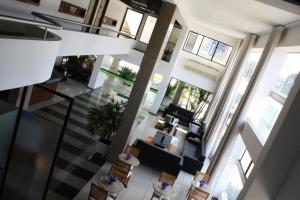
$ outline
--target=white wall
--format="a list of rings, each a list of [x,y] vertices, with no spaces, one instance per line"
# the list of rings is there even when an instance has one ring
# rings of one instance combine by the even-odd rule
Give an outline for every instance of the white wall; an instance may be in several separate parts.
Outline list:
[[[196,70],[191,70],[185,67],[185,64],[186,60],[191,59],[199,62],[200,58],[190,53],[183,51],[181,51],[178,57],[178,60],[176,64],[175,68],[172,73],[172,77],[173,77],[180,80],[192,85],[206,90],[214,93],[214,92],[216,88],[216,81],[210,79],[196,72]]]
[[[278,47],[291,47],[300,46],[300,36],[299,38],[300,32],[300,22],[298,21],[287,26],[284,31],[282,38],[280,40]],[[270,32],[266,32],[266,33],[261,34],[257,40],[255,46],[254,44],[254,48],[263,48],[265,45],[267,41],[269,36],[270,36]]]
[[[1,0],[0,3],[0,13],[29,19],[33,19],[33,17],[31,14],[32,11],[39,12],[59,17],[77,21],[81,22],[85,21],[83,20],[85,19],[62,13],[58,11],[61,1],[62,0],[41,0],[40,5],[38,6],[33,5],[18,1],[14,0]],[[72,3],[86,9],[88,8],[90,1],[91,0],[68,0],[68,2]]]
[[[184,37],[184,41],[181,45],[181,50],[174,70],[173,71],[173,76],[181,80],[193,85],[204,89],[211,92],[215,92],[216,87],[217,85],[217,81],[212,80],[200,74],[195,73],[195,71],[189,70],[185,65],[186,60],[190,59],[197,62],[202,64],[208,66],[224,71],[228,66],[231,62],[234,56],[239,45],[239,40],[237,39],[209,29],[205,27],[199,25],[193,24],[187,28],[192,31],[196,32],[205,36],[207,36],[220,41],[229,45],[233,46],[233,50],[229,59],[227,67],[221,65],[200,57],[187,52],[182,50],[188,34],[187,32],[180,37]]]
[[[295,163],[293,167],[290,171],[286,178],[286,179],[282,185],[278,195],[277,194],[276,200],[288,200],[286,199],[293,200],[298,200],[300,195],[300,191],[298,188],[298,187],[300,184],[300,178],[299,180],[300,174],[300,156],[298,156],[298,158]]]
[[[43,82],[50,78],[59,49],[60,43],[61,43],[60,38],[55,38],[57,39],[52,41],[46,40],[39,40],[4,38],[0,38],[0,58],[1,62],[0,69],[1,67],[0,80],[1,82],[0,87],[0,91],[5,90],[22,87],[27,85],[31,85]]]
[[[254,131],[250,125],[249,122],[246,121],[241,132],[241,135],[247,149],[253,161],[255,164],[262,150],[263,146],[256,135]]]
[[[284,32],[283,37],[281,39],[279,43],[279,47],[291,47],[300,46],[300,36],[299,38],[300,32],[300,23],[299,21],[289,25]]]
[[[124,54],[128,54],[130,50],[136,42],[133,40],[125,39],[109,37],[98,35],[72,31],[64,30],[60,30],[58,31],[54,30],[50,32],[54,32],[62,38],[62,42],[58,56],[84,55],[105,55]]]
[[[144,55],[144,53],[133,49],[131,49],[129,53],[130,54],[122,55],[116,55],[113,57],[118,58],[134,65],[139,66],[140,66],[142,60]]]
[[[112,18],[118,21],[116,27],[111,26],[103,24],[102,27],[112,29],[116,31],[119,31],[122,24],[123,20],[124,17],[128,6],[120,1],[121,0],[110,0],[109,4],[106,11],[105,16],[110,17],[108,18]]]

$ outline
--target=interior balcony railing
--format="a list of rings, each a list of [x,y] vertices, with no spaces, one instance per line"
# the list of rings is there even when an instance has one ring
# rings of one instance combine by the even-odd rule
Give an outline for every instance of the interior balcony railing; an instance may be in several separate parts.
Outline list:
[[[131,35],[125,34],[121,32],[114,30],[106,28],[96,26],[83,23],[76,21],[71,20],[50,15],[36,12],[32,12],[32,14],[34,17],[34,21],[37,21],[37,18],[48,21],[48,19],[51,19],[51,21],[54,21],[59,24],[64,28],[62,29],[69,29],[69,28],[60,24],[59,22],[61,22],[77,26],[81,27],[80,31],[81,30],[83,30],[83,28],[88,28],[91,30],[87,33],[93,34],[97,34],[110,37],[118,37],[121,35],[127,38],[132,38]],[[94,33],[93,30],[96,30],[96,32]],[[73,29],[73,31],[77,31],[75,30]]]
[[[40,16],[40,18],[41,18],[47,22],[39,22],[31,20],[14,17],[6,15],[4,15],[0,14],[0,20],[8,22],[19,23],[19,24],[32,25],[36,27],[40,27],[44,28],[45,31],[44,32],[43,39],[46,40],[47,36],[48,29],[62,30],[63,28],[60,23],[56,22],[56,21],[49,18],[45,16]]]

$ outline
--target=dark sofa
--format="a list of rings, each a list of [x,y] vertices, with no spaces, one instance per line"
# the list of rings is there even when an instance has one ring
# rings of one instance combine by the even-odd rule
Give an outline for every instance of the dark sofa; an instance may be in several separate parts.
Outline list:
[[[201,124],[199,124],[195,122],[191,122],[190,124],[189,122],[188,131],[187,138],[199,138],[197,139],[202,140],[202,138],[204,134],[206,127],[206,125],[203,121]]]
[[[158,147],[148,142],[141,140],[137,139],[133,145],[134,146],[140,150],[140,153],[138,157],[141,163],[147,164],[147,165],[155,168],[161,171],[164,171],[169,173],[175,176],[178,176],[182,166],[182,157],[164,150],[164,149]]]
[[[193,121],[194,112],[189,111],[183,108],[177,106],[171,103],[165,110],[163,113],[163,117],[164,117],[168,114],[173,116],[179,119],[181,124],[188,126],[189,123]]]
[[[194,134],[188,134],[184,145],[183,152],[183,163],[182,170],[194,175],[196,172],[201,170],[204,164],[206,153],[206,146],[204,140],[199,139],[197,136],[193,138]]]

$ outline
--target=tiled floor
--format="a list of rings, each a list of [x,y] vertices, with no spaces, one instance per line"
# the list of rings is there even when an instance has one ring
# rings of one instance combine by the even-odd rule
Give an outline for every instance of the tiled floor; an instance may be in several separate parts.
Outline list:
[[[129,182],[128,187],[121,191],[118,196],[116,200],[150,200],[151,196],[153,192],[153,181],[158,180],[160,172],[149,168],[145,166],[141,165],[134,168],[134,172]],[[181,171],[175,183],[174,188],[176,193],[170,198],[173,200],[184,200],[190,186],[193,176],[185,172]],[[88,183],[84,187],[81,191],[73,200],[86,200],[89,192],[91,182],[97,183],[100,177],[107,175],[108,172],[111,165],[110,163],[106,163]]]

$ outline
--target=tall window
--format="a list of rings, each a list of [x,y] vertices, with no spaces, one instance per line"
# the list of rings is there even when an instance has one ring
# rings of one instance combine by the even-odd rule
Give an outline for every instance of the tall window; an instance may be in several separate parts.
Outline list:
[[[234,95],[229,112],[228,114],[227,112],[227,118],[225,122],[223,124],[221,128],[220,135],[222,137],[218,138],[221,139],[225,133],[238,106],[243,96],[252,76],[259,60],[261,55],[261,50],[253,49],[243,69],[241,77],[239,81],[239,84]]]
[[[186,51],[194,54],[222,65],[226,65],[232,51],[232,47],[226,44],[211,38],[209,38],[200,34],[190,31],[183,49]]]
[[[290,91],[294,84],[294,82],[299,73],[300,69],[300,53],[289,53],[287,57],[283,66],[282,66],[278,75],[277,82],[275,82],[274,87],[270,89],[271,91],[266,95],[258,98],[262,98],[262,102],[265,102],[261,108],[260,106],[260,112],[255,114],[251,112],[248,113],[248,116],[251,122],[255,129],[255,133],[261,143],[265,144],[272,129],[283,107],[284,102],[288,96]]]
[[[201,43],[203,39],[203,36],[193,32],[190,32],[189,36],[187,40],[184,48],[185,50],[194,53],[192,54],[197,54],[200,47]]]
[[[143,14],[139,12],[129,9],[128,8],[122,25],[121,28],[120,32],[126,35],[131,38],[133,38],[135,39],[139,29],[143,16]]]
[[[277,83],[275,87],[274,86],[273,91],[277,93],[285,98],[287,97],[289,93],[300,70],[300,63],[299,65],[300,57],[300,53],[292,53],[288,55],[286,62],[282,68],[279,74]]]
[[[140,38],[141,43],[142,42],[148,44],[152,34],[154,28],[157,20],[157,18],[153,17],[149,15],[148,15]]]
[[[200,122],[204,117],[206,113],[211,100],[213,96],[214,95],[210,92],[205,90],[194,86],[179,80],[172,78],[169,84],[162,103],[164,105],[162,106],[167,106],[171,103],[175,105],[195,113],[194,116],[195,119]]]

